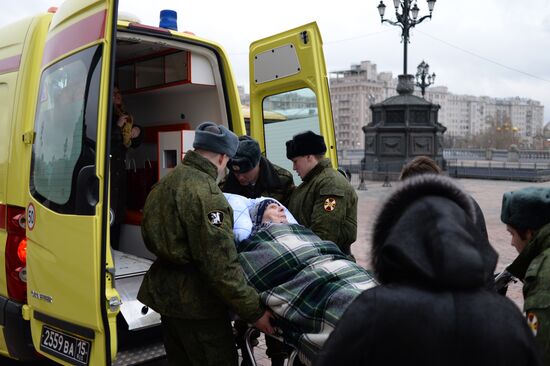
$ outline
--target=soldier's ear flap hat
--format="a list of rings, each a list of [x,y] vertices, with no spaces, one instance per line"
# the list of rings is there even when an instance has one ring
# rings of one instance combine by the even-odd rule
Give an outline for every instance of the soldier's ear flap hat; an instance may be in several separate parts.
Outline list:
[[[260,147],[257,141],[248,136],[239,136],[239,145],[237,151],[235,155],[228,164],[228,168],[235,173],[245,173],[251,170],[257,166],[260,162],[261,152]]]
[[[550,188],[534,187],[528,187],[516,191],[506,192],[503,196],[501,212],[501,221],[511,226],[516,229],[524,230],[529,229],[537,230],[546,224],[550,222]]]
[[[322,136],[318,135],[311,131],[307,131],[296,135],[290,140],[286,142],[286,154],[288,159],[292,159],[299,156],[310,155],[323,155],[326,153],[327,149],[326,145]]]
[[[238,137],[228,129],[222,125],[218,125],[213,122],[204,122],[199,125],[195,131],[195,136],[193,146],[195,149],[199,149],[227,155],[232,158],[236,154],[239,142]]]

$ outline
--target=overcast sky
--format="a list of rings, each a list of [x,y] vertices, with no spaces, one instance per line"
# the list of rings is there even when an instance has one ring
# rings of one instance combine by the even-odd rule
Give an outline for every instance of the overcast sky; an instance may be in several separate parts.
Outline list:
[[[424,59],[437,75],[436,85],[446,85],[452,93],[501,97],[525,97],[541,101],[545,107],[545,123],[550,121],[550,0],[437,0],[432,18],[413,28],[409,48],[409,73],[414,73],[418,64]],[[263,0],[228,1],[224,0],[120,0],[120,9],[137,15],[144,24],[158,25],[158,12],[163,9],[177,10],[179,28],[216,41],[224,46],[231,59],[233,70],[240,85],[248,85],[248,47],[252,41],[313,21],[318,23],[324,42],[324,50],[328,71],[342,70],[362,60],[370,60],[378,65],[378,71],[389,71],[401,75],[403,59],[400,29],[385,23],[381,25],[377,7],[379,0],[300,1],[292,0],[267,1]],[[0,14],[0,26],[59,4],[60,0],[32,0],[10,1],[3,0],[3,10]],[[385,0],[387,16],[394,20],[393,0]],[[419,0],[420,16],[427,14],[426,0]]]

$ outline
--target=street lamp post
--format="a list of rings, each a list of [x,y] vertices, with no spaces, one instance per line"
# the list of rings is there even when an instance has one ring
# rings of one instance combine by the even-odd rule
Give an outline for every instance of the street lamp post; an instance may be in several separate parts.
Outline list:
[[[395,26],[399,26],[402,30],[403,53],[404,57],[403,68],[403,72],[404,78],[412,81],[412,75],[407,77],[407,51],[410,34],[410,29],[421,23],[427,18],[431,19],[433,10],[436,0],[427,0],[429,14],[418,18],[420,9],[417,4],[417,0],[393,0],[395,10],[396,22],[385,18],[384,17],[386,7],[382,0],[377,7],[381,18],[381,23],[386,22]],[[401,8],[401,13],[399,13],[399,8]]]
[[[382,179],[386,180],[398,178],[402,166],[419,154],[430,156],[442,168],[445,164],[441,142],[446,128],[438,122],[438,112],[441,107],[418,96],[414,96],[415,84],[414,75],[407,74],[407,50],[411,28],[431,17],[436,0],[427,0],[429,15],[419,17],[420,10],[416,0],[392,0],[395,8],[396,20],[384,19],[385,9],[384,0],[379,0],[378,10],[382,21],[401,28],[404,51],[403,74],[398,76],[398,81],[396,90],[399,95],[393,95],[381,102],[370,106],[373,123],[362,128],[365,135],[365,146],[363,162],[364,170],[368,171],[368,177],[377,180]],[[428,136],[433,143],[426,143]],[[417,133],[421,125],[422,134]]]
[[[429,65],[424,60],[417,66],[416,81],[416,85],[421,89],[422,97],[424,97],[426,88],[435,83],[436,73],[432,73],[430,76],[429,69]]]

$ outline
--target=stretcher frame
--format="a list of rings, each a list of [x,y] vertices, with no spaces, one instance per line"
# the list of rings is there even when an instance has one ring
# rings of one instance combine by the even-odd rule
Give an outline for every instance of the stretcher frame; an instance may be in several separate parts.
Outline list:
[[[260,331],[253,327],[249,327],[245,332],[244,336],[246,351],[253,366],[257,366],[257,364],[254,355],[252,343],[252,334],[256,331]],[[266,337],[271,337],[276,339],[284,343],[289,346],[292,350],[290,354],[288,359],[287,366],[294,366],[295,361],[298,355],[298,350],[294,347],[285,343],[283,338],[279,336],[270,335],[262,332]]]

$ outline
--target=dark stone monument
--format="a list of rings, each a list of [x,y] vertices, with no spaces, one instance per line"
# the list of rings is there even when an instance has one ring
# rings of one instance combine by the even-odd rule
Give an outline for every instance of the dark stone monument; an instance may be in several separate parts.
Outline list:
[[[414,88],[413,75],[399,75],[399,80],[397,88],[399,95],[388,98],[382,102],[371,106],[372,116],[372,123],[362,128],[365,135],[365,155],[362,161],[362,167],[366,179],[375,180],[398,180],[402,166],[417,156],[423,155],[428,156],[435,160],[443,170],[446,166],[443,156],[442,136],[447,129],[438,122],[438,111],[441,107],[413,94]]]

